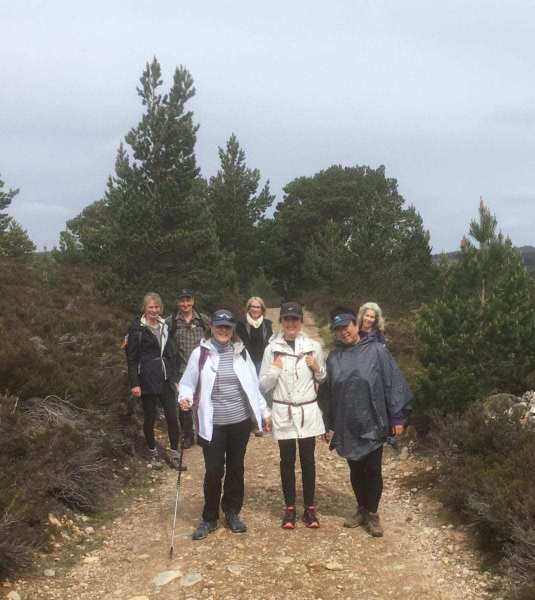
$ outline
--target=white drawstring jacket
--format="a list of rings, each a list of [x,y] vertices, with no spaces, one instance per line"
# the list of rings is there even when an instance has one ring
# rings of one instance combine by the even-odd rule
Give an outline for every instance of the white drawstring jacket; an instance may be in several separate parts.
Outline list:
[[[211,441],[213,433],[213,405],[211,397],[219,362],[219,353],[210,340],[203,339],[200,344],[191,354],[185,371],[179,383],[179,401],[185,399],[193,400],[199,377],[199,362],[201,347],[207,348],[209,352],[201,374],[201,387],[198,408],[198,435],[207,441]],[[260,391],[255,366],[247,352],[244,360],[242,353],[244,347],[242,342],[233,343],[234,349],[234,371],[239,380],[248,402],[252,416],[256,421],[258,429],[262,430],[263,420],[271,416],[271,412],[267,405],[265,400]]]
[[[284,339],[283,332],[273,335],[265,350],[260,372],[260,388],[264,394],[272,392],[273,403],[272,408],[272,428],[275,439],[292,439],[310,437],[325,434],[325,428],[322,414],[316,399],[316,385],[324,381],[326,377],[325,357],[320,344],[301,331],[295,338],[295,351]],[[305,358],[309,354],[316,359],[320,368],[318,373],[314,374],[306,364]],[[276,352],[282,357],[282,369],[273,364]]]

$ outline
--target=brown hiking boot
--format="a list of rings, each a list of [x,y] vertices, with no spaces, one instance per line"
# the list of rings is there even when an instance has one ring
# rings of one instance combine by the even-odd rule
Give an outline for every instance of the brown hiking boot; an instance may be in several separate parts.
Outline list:
[[[366,524],[368,514],[365,508],[359,506],[355,514],[349,517],[344,521],[343,526],[347,528],[355,528]]]
[[[373,537],[382,537],[384,533],[382,527],[380,523],[379,515],[376,513],[368,513],[368,517],[366,523],[366,527],[369,534]]]

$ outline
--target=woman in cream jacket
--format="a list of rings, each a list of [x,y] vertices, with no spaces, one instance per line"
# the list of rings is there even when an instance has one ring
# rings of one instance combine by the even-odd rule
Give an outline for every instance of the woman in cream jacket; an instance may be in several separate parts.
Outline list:
[[[296,521],[295,499],[296,493],[295,471],[296,447],[298,445],[302,474],[304,505],[303,521],[307,527],[315,528],[319,527],[314,504],[315,484],[315,462],[314,453],[316,436],[324,434],[325,430],[322,414],[316,400],[318,386],[326,377],[324,356],[320,344],[301,331],[303,313],[300,305],[289,301],[281,306],[280,316],[282,331],[272,337],[265,351],[260,372],[260,386],[262,391],[272,396],[272,426],[274,437],[278,441],[280,453],[280,465],[282,486],[286,507],[282,523],[283,529],[294,529]]]

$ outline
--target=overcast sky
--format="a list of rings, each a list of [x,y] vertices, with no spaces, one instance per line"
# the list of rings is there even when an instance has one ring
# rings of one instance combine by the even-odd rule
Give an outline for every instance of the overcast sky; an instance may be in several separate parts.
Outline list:
[[[500,228],[518,245],[535,244],[535,2],[524,0],[447,0],[443,2],[395,0],[272,0],[263,4],[252,0],[93,1],[0,0],[0,179],[21,190],[10,211],[39,246],[56,244],[64,224],[85,206],[102,197],[108,176],[113,170],[116,149],[129,128],[137,124],[143,111],[135,89],[146,62],[156,55],[162,66],[167,86],[176,66],[183,63],[194,76],[197,95],[190,105],[200,126],[196,151],[203,176],[214,175],[218,167],[217,151],[234,131],[246,152],[248,165],[259,169],[281,201],[283,186],[297,176],[310,175],[332,164],[386,166],[387,175],[397,179],[401,193],[422,215],[435,252],[455,250],[482,196],[497,216]]]

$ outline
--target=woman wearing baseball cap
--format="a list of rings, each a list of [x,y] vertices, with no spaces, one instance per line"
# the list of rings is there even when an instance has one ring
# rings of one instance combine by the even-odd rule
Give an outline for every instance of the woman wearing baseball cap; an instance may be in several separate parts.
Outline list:
[[[320,344],[302,331],[303,310],[297,302],[288,302],[281,305],[280,316],[282,331],[271,339],[265,351],[260,372],[260,387],[265,392],[272,392],[273,404],[272,408],[273,434],[278,443],[280,452],[280,468],[283,493],[286,506],[282,522],[283,529],[294,529],[296,522],[296,486],[295,475],[296,447],[298,446],[302,473],[304,508],[302,519],[305,525],[310,528],[318,528],[319,524],[314,504],[315,488],[315,437],[326,433],[321,411],[317,403],[317,385],[325,379],[326,375],[324,356]]]
[[[389,435],[401,435],[410,410],[412,394],[398,366],[388,350],[373,334],[360,339],[357,316],[350,307],[336,307],[331,313],[331,326],[337,345],[327,358],[327,377],[330,401],[328,418],[332,447],[348,462],[351,482],[357,503],[357,512],[345,521],[344,527],[364,526],[372,537],[382,537],[383,529],[379,519],[378,510],[383,488],[382,469],[382,457],[383,445]]]
[[[193,410],[199,444],[202,448],[205,465],[204,490],[204,507],[201,522],[192,535],[194,540],[200,540],[217,529],[220,509],[224,512],[227,525],[233,533],[246,532],[246,526],[239,517],[244,497],[244,460],[252,426],[269,431],[271,427],[270,411],[259,390],[256,370],[250,356],[235,333],[236,322],[231,312],[221,309],[212,314],[210,333],[191,354],[185,371],[179,385],[179,405],[184,410]]]

